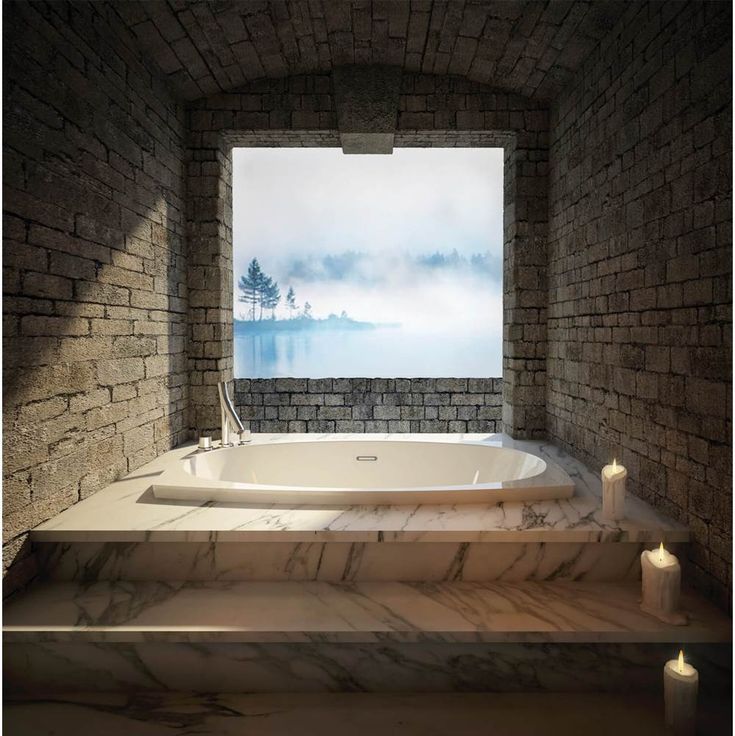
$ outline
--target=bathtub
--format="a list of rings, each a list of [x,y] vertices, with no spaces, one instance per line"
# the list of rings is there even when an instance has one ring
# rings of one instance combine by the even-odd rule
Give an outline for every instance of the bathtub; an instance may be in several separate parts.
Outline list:
[[[316,440],[287,440],[257,442],[236,447],[193,452],[165,471],[151,487],[156,498],[182,501],[311,505],[400,505],[488,503],[504,501],[531,501],[571,497],[574,491],[573,481],[559,466],[527,452],[498,445],[469,441],[439,441],[360,438],[348,439],[323,437]]]

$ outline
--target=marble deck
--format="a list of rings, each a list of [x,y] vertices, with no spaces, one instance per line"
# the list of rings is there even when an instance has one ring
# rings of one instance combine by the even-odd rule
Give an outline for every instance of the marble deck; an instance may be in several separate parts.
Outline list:
[[[355,694],[220,695],[207,697],[178,694],[115,695],[73,694],[37,702],[13,701],[5,703],[3,719],[7,732],[27,736],[77,736],[82,733],[116,736],[300,736],[373,736],[377,734],[408,736],[570,736],[593,733],[597,736],[665,736],[661,696],[544,693],[528,694],[462,694],[415,695]],[[731,732],[728,702],[700,703],[699,724],[701,734],[726,734]]]
[[[552,445],[536,441],[514,441],[501,435],[421,435],[400,435],[400,439],[460,441],[465,439],[509,446],[531,452],[562,466],[575,482],[575,495],[568,499],[533,502],[508,502],[491,505],[464,505],[384,507],[289,507],[177,502],[155,499],[150,489],[152,479],[193,450],[192,446],[177,448],[35,528],[31,535],[34,542],[204,542],[273,541],[299,543],[322,542],[526,542],[638,542],[652,544],[689,541],[687,528],[659,514],[638,498],[628,496],[625,521],[611,523],[601,518],[600,478],[578,461]],[[256,435],[254,442],[305,441],[342,438],[350,435],[289,435]]]
[[[334,642],[358,643],[411,642],[654,642],[678,644],[731,641],[731,621],[712,605],[692,594],[684,595],[683,608],[690,615],[690,624],[681,628],[665,624],[639,610],[640,584],[554,583],[408,583],[388,582],[335,584],[319,582],[251,582],[211,583],[129,582],[85,584],[59,583],[40,585],[4,608],[3,637],[5,644],[21,642],[236,642],[243,643]]]

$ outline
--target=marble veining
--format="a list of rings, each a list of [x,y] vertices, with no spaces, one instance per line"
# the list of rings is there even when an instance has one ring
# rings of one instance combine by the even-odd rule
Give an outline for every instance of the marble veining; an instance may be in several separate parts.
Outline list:
[[[203,642],[212,641],[251,642],[345,642],[360,643],[394,641],[482,642],[525,641],[588,642],[693,642],[730,641],[730,621],[708,603],[689,595],[682,602],[692,621],[688,627],[669,626],[640,611],[638,584],[555,583],[402,583],[244,582],[217,583],[125,582],[86,584],[60,583],[40,585],[6,607],[4,615],[4,642],[60,641],[125,642],[146,641]]]
[[[487,581],[564,580],[604,581],[637,580],[640,576],[640,554],[645,545],[632,542],[601,543],[443,542],[421,542],[410,544],[395,542],[262,542],[66,542],[37,544],[38,555],[47,579],[93,582],[99,580],[187,580],[191,581],[282,580],[315,580],[335,582],[362,581]],[[676,551],[677,545],[668,544],[670,551]]]
[[[623,541],[657,543],[662,540],[681,543],[689,540],[686,528],[660,514],[639,499],[628,496],[626,520],[612,523],[601,518],[600,478],[581,463],[549,443],[530,441],[515,441],[502,435],[459,434],[441,435],[409,435],[414,441],[482,441],[521,449],[557,463],[571,476],[576,486],[573,498],[532,502],[509,502],[486,505],[300,507],[241,505],[163,501],[155,498],[150,490],[151,480],[194,449],[190,445],[171,451],[37,527],[31,534],[36,542],[83,541],[127,542],[134,541],[175,541],[198,542],[273,541],[276,531],[278,541],[300,543],[321,541],[378,542],[513,542],[610,542]],[[347,438],[351,435],[256,435],[255,442],[306,441]]]
[[[59,642],[6,643],[4,647],[5,680],[7,693],[181,691],[206,693],[403,692],[597,692],[658,693],[661,688],[661,664],[675,655],[679,644],[594,643],[590,644],[503,642],[498,643],[422,641],[402,642],[388,640],[377,643],[315,642]],[[688,659],[696,665],[707,694],[715,692],[728,696],[732,686],[731,667],[732,647],[724,644],[688,644]]]

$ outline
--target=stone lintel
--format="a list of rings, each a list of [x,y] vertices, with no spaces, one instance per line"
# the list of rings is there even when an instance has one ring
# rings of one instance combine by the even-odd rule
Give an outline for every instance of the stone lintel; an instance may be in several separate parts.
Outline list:
[[[392,154],[395,136],[394,133],[340,133],[340,137],[343,153],[348,154]]]
[[[346,66],[335,68],[332,72],[332,78],[339,131],[344,154],[392,154],[398,114],[398,104],[402,71],[399,67],[373,65],[369,66]]]

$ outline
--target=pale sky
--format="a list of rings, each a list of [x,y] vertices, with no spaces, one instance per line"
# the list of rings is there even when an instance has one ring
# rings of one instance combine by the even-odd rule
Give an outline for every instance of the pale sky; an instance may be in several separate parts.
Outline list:
[[[354,319],[378,322],[398,322],[419,331],[461,326],[473,330],[481,320],[487,333],[499,334],[502,327],[502,205],[503,149],[477,148],[395,149],[393,155],[345,155],[337,148],[242,148],[233,150],[233,224],[235,284],[255,256],[265,271],[280,283],[282,296],[293,285],[300,306],[308,299],[317,318],[345,310]],[[235,317],[241,316],[235,290]]]

